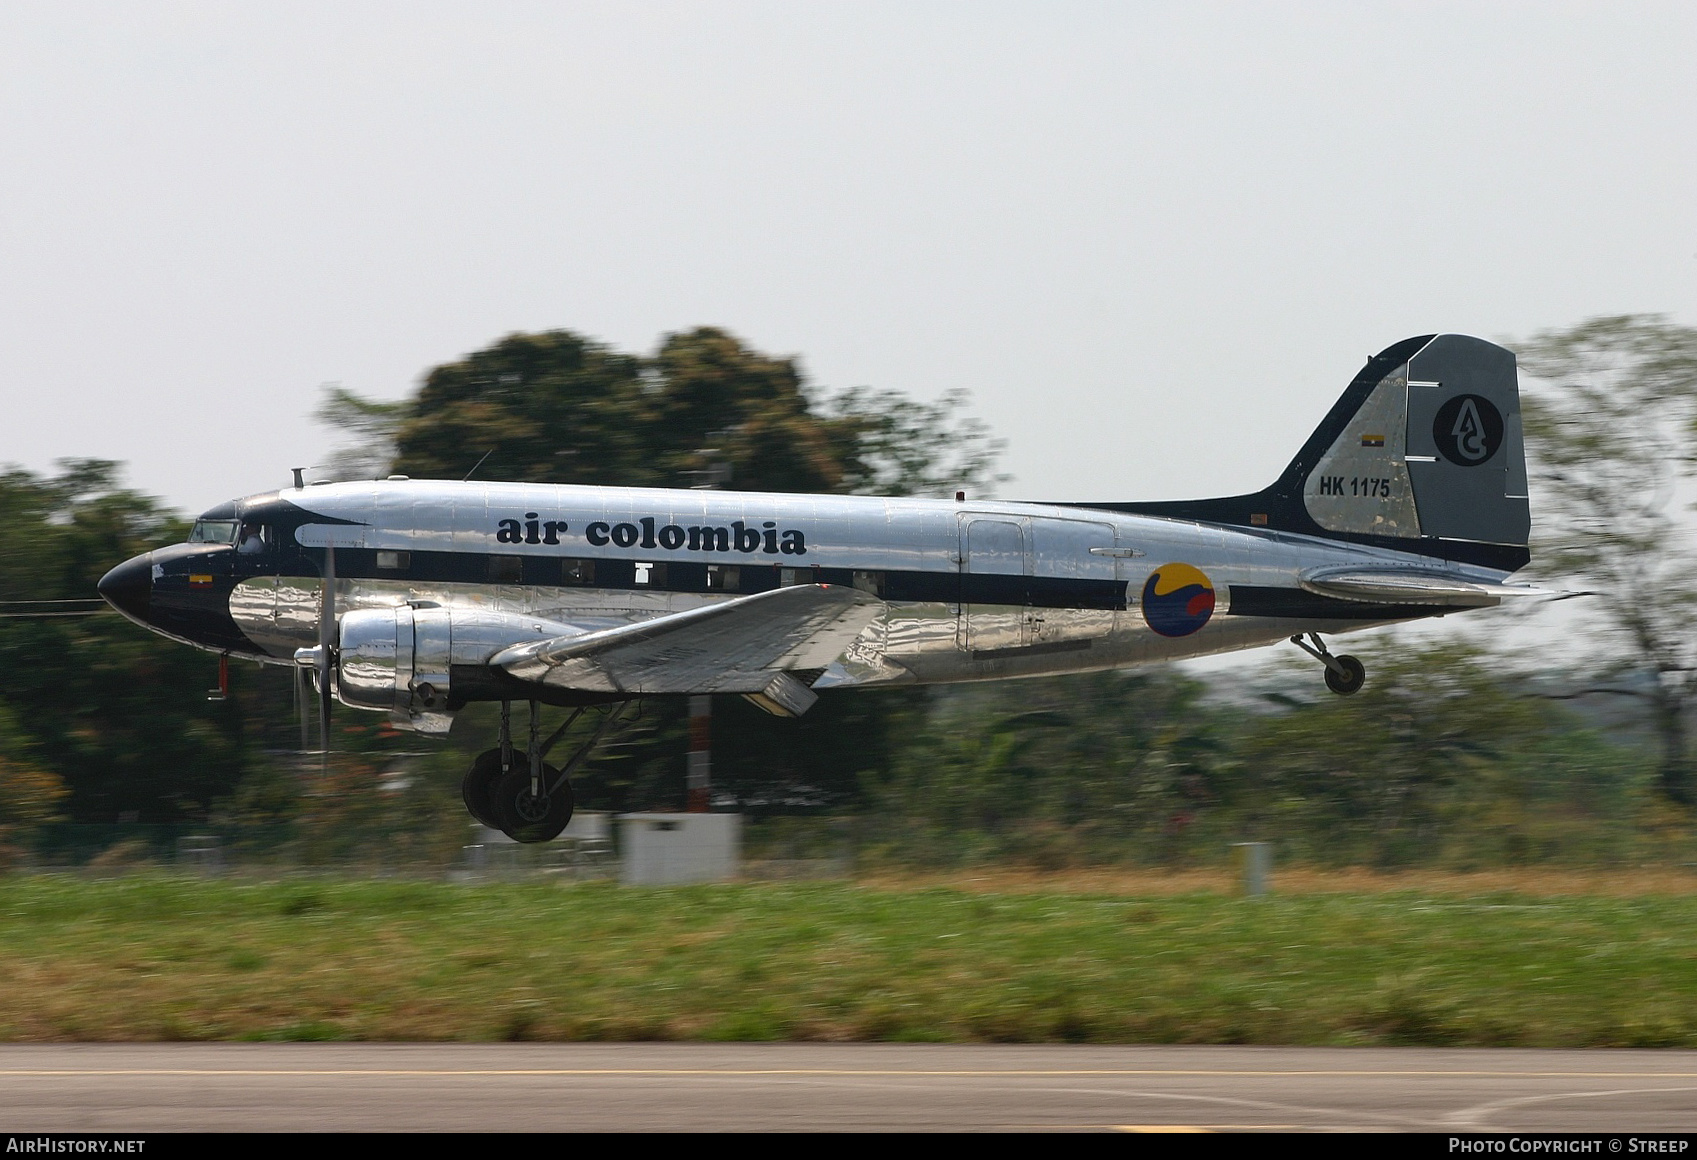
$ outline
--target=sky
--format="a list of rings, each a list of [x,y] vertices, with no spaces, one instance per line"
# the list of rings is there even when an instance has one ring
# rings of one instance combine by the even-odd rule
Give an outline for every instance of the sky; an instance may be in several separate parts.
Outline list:
[[[1410,335],[1450,329],[1501,340],[1603,314],[1657,312],[1697,324],[1697,7],[1688,3],[886,3],[434,3],[9,3],[0,19],[0,462],[46,472],[63,456],[124,460],[131,485],[189,511],[287,483],[291,466],[325,463],[336,438],[310,417],[327,382],[381,399],[406,396],[424,371],[515,331],[567,328],[637,352],[677,329],[721,325],[765,352],[794,356],[823,391],[867,384],[930,400],[957,386],[1007,445],[1007,499],[1171,499],[1251,490],[1270,482],[1369,354]]]

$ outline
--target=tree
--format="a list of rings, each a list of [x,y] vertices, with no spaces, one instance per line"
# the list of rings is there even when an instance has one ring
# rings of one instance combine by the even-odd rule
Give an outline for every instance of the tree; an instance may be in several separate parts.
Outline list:
[[[655,418],[651,438],[669,482],[706,482],[741,490],[804,492],[842,492],[856,432],[852,420],[822,415],[812,408],[797,361],[761,355],[721,329],[702,328],[666,337],[649,365]]]
[[[1534,510],[1547,514],[1538,524],[1533,555],[1543,571],[1579,580],[1598,592],[1595,607],[1610,630],[1608,638],[1654,678],[1647,693],[1660,745],[1660,786],[1669,799],[1687,806],[1694,802],[1689,716],[1697,693],[1697,573],[1679,490],[1693,479],[1692,435],[1697,432],[1697,329],[1678,326],[1657,315],[1599,317],[1565,330],[1541,332],[1518,346],[1520,365],[1539,382],[1522,397],[1534,483]]]
[[[31,759],[29,739],[4,704],[0,704],[0,848],[9,845],[8,839],[25,837],[41,826],[59,819],[59,808],[69,792],[62,779],[51,771],[40,767]],[[0,865],[5,856],[0,852]]]
[[[328,388],[317,415],[324,424],[353,437],[335,454],[336,473],[348,477],[396,472],[427,478],[463,478],[476,467],[478,477],[540,482],[901,495],[945,495],[962,488],[984,496],[1007,479],[993,468],[1005,445],[966,413],[967,393],[953,390],[936,403],[917,402],[896,391],[859,387],[826,398],[809,385],[797,360],[763,354],[722,329],[704,327],[665,336],[651,356],[629,355],[568,331],[510,335],[487,348],[429,371],[416,397],[391,403],[370,401],[339,387]]]
[[[0,618],[0,711],[13,725],[0,740],[10,760],[61,780],[71,790],[63,811],[77,822],[111,822],[128,813],[147,823],[201,820],[213,800],[239,781],[249,759],[244,717],[236,701],[209,707],[204,694],[213,671],[206,655],[165,640],[111,613],[91,617]],[[44,478],[15,468],[0,475],[0,601],[95,598],[97,580],[113,564],[154,547],[184,539],[188,526],[155,500],[119,486],[117,464],[95,460],[62,461],[60,475]]]
[[[963,389],[950,390],[936,403],[918,402],[897,391],[854,387],[827,401],[827,410],[854,426],[855,446],[846,458],[846,490],[859,494],[945,497],[960,489],[982,498],[993,495],[996,487],[1012,477],[995,471],[995,463],[1007,445],[1004,440],[992,438],[986,423],[964,412],[970,396]]]
[[[1224,749],[1226,716],[1200,703],[1205,686],[1168,669],[1104,672],[945,689],[937,695],[927,718],[905,731],[904,743],[868,782],[878,829],[888,852],[904,860],[951,862],[1006,858],[1047,866],[1132,860],[1174,863],[1194,849],[1197,821],[1229,796],[1232,771]]]
[[[667,482],[649,435],[656,416],[640,360],[563,330],[538,334],[513,334],[482,351],[429,371],[420,390],[398,413],[394,471],[418,477],[460,479],[476,469],[481,478],[560,483],[618,483],[637,486]]]
[[[345,440],[332,454],[326,466],[332,478],[343,480],[367,479],[386,474],[396,455],[395,437],[410,405],[407,400],[387,401],[367,399],[337,384],[327,384],[314,418],[325,427],[343,434]]]
[[[1245,813],[1245,832],[1284,843],[1288,855],[1325,862],[1397,865],[1430,860],[1441,853],[1446,840],[1467,827],[1469,808],[1478,804],[1491,786],[1521,786],[1527,779],[1517,760],[1550,757],[1542,742],[1551,734],[1575,732],[1560,708],[1537,696],[1519,695],[1503,672],[1486,667],[1479,652],[1455,640],[1428,645],[1385,649],[1371,667],[1375,675],[1360,694],[1345,699],[1325,695],[1314,704],[1293,704],[1291,711],[1258,716],[1247,722],[1234,748],[1245,774],[1237,795]]]

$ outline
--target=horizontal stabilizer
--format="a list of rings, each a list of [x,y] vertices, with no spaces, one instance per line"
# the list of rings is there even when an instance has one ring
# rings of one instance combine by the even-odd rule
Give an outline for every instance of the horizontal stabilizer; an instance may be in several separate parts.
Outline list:
[[[808,584],[777,589],[607,630],[524,643],[500,651],[489,662],[521,680],[577,690],[635,694],[690,693],[766,693],[779,672],[798,669],[822,669],[830,665],[883,611],[883,602],[865,592],[846,586]]]
[[[1426,606],[1487,607],[1497,605],[1503,598],[1561,595],[1555,592],[1526,585],[1513,585],[1464,579],[1448,574],[1408,570],[1331,568],[1309,571],[1299,578],[1300,587],[1311,593],[1330,598],[1378,604],[1400,604]]]

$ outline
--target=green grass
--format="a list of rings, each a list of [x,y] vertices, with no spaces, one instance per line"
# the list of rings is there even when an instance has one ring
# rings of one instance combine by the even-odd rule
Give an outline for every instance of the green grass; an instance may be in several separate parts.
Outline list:
[[[619,1039],[1174,1042],[1198,1043],[1697,1046],[1697,899],[1684,896],[1602,897],[1369,892],[1240,899],[1209,892],[1160,897],[863,888],[842,883],[625,889],[608,884],[455,884],[354,881],[241,882],[141,876],[108,880],[16,875],[0,879],[0,1040],[615,1040]]]

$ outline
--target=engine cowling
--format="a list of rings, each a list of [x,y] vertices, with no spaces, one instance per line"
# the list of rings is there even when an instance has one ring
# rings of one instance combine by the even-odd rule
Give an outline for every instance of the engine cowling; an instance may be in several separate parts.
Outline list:
[[[452,617],[449,610],[405,605],[394,608],[355,610],[341,617],[337,694],[349,706],[413,715],[446,712],[452,660]]]
[[[484,665],[493,654],[514,644],[578,632],[575,627],[531,616],[477,609],[451,609],[434,606],[403,605],[398,607],[353,610],[342,615],[339,626],[338,697],[349,706],[390,712],[396,725],[428,732],[444,732],[448,729],[452,665]]]

